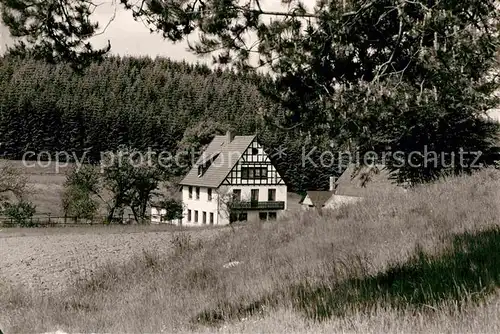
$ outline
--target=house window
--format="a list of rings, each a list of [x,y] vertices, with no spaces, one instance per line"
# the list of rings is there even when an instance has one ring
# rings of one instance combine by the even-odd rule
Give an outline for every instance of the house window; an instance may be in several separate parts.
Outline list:
[[[213,225],[214,223],[214,213],[212,212],[210,212],[210,225]]]
[[[230,214],[230,223],[236,222],[239,221],[247,221],[248,217],[248,215],[245,211],[245,213],[238,213],[234,212]]]
[[[233,189],[233,199],[236,201],[241,201],[241,189]]]
[[[187,219],[190,223],[192,217],[191,216],[191,210],[189,208],[188,212]]]
[[[268,189],[268,201],[276,201],[276,189]]]
[[[258,148],[252,148],[252,155],[257,155],[258,153]]]
[[[194,215],[194,222],[197,223],[198,223],[198,210],[193,211],[195,212]]]
[[[260,179],[261,177],[261,173],[262,169],[260,168],[256,168],[254,172],[254,176],[256,179]]]
[[[206,224],[207,222],[207,214],[204,210],[203,213],[202,220],[203,224]]]
[[[267,167],[242,167],[241,171],[241,175],[242,179],[267,179],[268,174],[268,170]]]
[[[210,187],[207,191],[208,197],[208,201],[212,201],[212,190]]]
[[[258,202],[259,198],[259,190],[257,189],[252,189],[251,192],[251,201],[254,202]]]
[[[191,186],[189,186],[188,190],[189,188],[189,199],[192,199],[192,193],[193,187]]]
[[[196,199],[199,200],[200,198],[200,187],[196,187]]]
[[[269,212],[268,215],[268,219],[271,220],[276,220],[277,218],[277,213],[275,212]]]
[[[260,212],[259,215],[259,219],[262,220],[267,220],[267,212]]]

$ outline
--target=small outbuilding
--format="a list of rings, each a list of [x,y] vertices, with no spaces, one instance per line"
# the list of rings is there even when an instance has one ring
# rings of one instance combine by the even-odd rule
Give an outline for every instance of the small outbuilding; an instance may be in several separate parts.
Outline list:
[[[361,201],[369,193],[373,193],[377,191],[383,192],[398,191],[402,191],[402,189],[393,183],[391,179],[391,173],[384,165],[362,166],[357,166],[353,164],[345,169],[338,179],[331,177],[328,191],[317,191],[319,190],[308,191],[306,195],[300,202],[304,208],[329,209],[335,209],[343,205]]]

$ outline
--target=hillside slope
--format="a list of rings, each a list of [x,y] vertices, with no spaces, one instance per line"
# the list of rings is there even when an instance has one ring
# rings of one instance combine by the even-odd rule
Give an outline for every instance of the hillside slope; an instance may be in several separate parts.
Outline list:
[[[171,255],[147,252],[126,263],[98,268],[84,282],[44,297],[14,289],[3,289],[0,298],[6,301],[0,307],[7,330],[27,332],[61,329],[83,332],[166,332],[226,329],[257,331],[306,331],[309,327],[324,331],[370,331],[377,329],[405,330],[446,329],[444,321],[455,321],[457,328],[483,331],[489,324],[499,326],[498,317],[488,318],[496,311],[496,294],[500,286],[499,171],[487,170],[475,175],[460,177],[421,187],[404,194],[389,194],[370,197],[364,202],[334,212],[302,213],[287,221],[253,224],[244,228],[221,230],[215,240],[194,241],[184,233],[174,235]],[[461,323],[463,312],[484,312],[477,322]],[[435,325],[430,327],[421,322],[418,328],[408,327],[419,323],[419,319]],[[281,321],[283,315],[290,319],[289,323]],[[232,261],[233,266],[223,266]]]

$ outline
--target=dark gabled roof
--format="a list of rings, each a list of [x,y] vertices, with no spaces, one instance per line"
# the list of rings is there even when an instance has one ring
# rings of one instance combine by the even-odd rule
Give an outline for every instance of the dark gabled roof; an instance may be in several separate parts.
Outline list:
[[[334,192],[330,191],[307,191],[307,195],[313,204],[316,208],[320,208],[324,206],[327,202],[334,194]],[[300,203],[302,203],[305,198],[303,199],[302,199]]]
[[[336,184],[335,195],[363,197],[368,190],[376,189],[377,190],[400,190],[400,188],[392,182],[390,171],[383,165],[376,165],[372,167],[362,166],[359,169],[353,164],[347,167],[347,168],[337,180]]]
[[[235,136],[231,142],[227,144],[227,136],[215,136],[211,143],[206,148],[202,155],[192,167],[190,171],[180,183],[179,185],[198,186],[214,188],[218,188],[226,178],[231,171],[254,140],[256,136]],[[216,158],[204,172],[200,177],[198,174],[198,167],[211,158],[216,156]]]

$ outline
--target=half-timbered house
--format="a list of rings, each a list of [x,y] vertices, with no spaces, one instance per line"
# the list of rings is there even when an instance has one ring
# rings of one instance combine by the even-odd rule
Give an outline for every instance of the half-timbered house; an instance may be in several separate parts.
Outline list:
[[[180,183],[182,189],[183,217],[180,224],[190,226],[217,225],[225,225],[233,222],[255,220],[275,220],[287,209],[287,186],[262,146],[258,142],[255,136],[232,136],[229,131],[225,136],[216,136],[208,146],[190,171]],[[153,208],[152,216],[159,215],[159,211]]]

